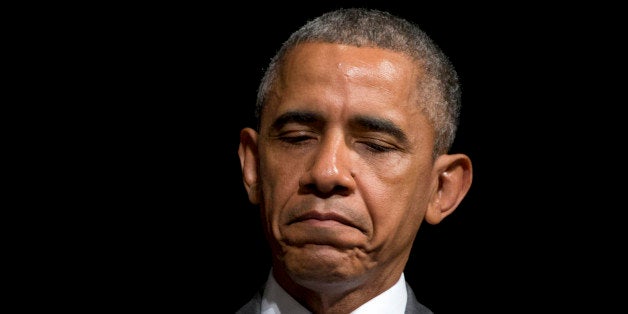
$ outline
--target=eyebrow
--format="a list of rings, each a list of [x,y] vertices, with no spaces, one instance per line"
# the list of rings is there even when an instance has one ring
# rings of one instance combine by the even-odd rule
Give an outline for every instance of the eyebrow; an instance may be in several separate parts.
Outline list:
[[[274,129],[280,129],[285,125],[289,123],[297,123],[310,124],[318,121],[319,122],[324,120],[322,115],[314,112],[306,111],[289,111],[282,114],[273,122],[272,127]]]
[[[407,137],[404,131],[393,122],[387,119],[378,118],[370,116],[360,115],[354,117],[350,120],[350,124],[358,127],[367,131],[385,133],[391,135],[401,143],[407,143],[408,141]],[[297,123],[310,124],[324,121],[324,117],[319,113],[308,111],[289,111],[282,114],[273,122],[272,127],[274,129],[279,129],[289,123]]]
[[[401,143],[405,144],[409,141],[404,131],[393,122],[387,119],[378,118],[370,116],[358,115],[350,120],[350,123],[366,130],[369,131],[385,133],[391,135]]]

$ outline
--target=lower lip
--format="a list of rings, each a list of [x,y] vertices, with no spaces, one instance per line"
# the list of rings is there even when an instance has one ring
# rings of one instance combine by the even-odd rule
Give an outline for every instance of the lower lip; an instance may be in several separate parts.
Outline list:
[[[308,220],[299,221],[299,223],[302,223],[314,226],[325,227],[348,226],[344,224],[335,220],[326,220],[310,219],[306,219]]]
[[[292,245],[299,246],[310,244],[332,246],[338,248],[352,248],[362,243],[364,234],[359,230],[352,226],[333,220],[328,220],[308,219],[302,221],[296,222],[286,227],[283,231],[284,240]]]

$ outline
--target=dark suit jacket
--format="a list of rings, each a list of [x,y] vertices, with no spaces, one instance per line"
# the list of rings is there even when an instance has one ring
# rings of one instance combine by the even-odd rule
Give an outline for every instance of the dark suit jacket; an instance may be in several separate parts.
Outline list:
[[[422,304],[418,302],[418,301],[413,291],[406,281],[407,297],[407,301],[405,313],[408,314],[434,314],[431,310]],[[260,290],[255,294],[253,298],[236,312],[236,314],[261,314],[261,304],[262,300],[263,290]]]

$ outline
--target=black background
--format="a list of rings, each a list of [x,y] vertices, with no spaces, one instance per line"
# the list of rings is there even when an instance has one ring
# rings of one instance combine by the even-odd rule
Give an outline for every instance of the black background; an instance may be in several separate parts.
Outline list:
[[[71,264],[77,299],[87,301],[87,308],[185,311],[231,313],[247,301],[268,276],[269,256],[260,228],[257,209],[249,204],[243,187],[237,153],[240,128],[253,125],[252,112],[258,83],[267,63],[290,33],[303,23],[330,9],[357,5],[386,10],[419,24],[452,60],[459,73],[463,90],[463,107],[460,128],[452,151],[469,154],[474,164],[474,182],[467,197],[453,214],[437,226],[422,226],[405,273],[419,300],[437,313],[495,312],[508,313],[536,309],[562,310],[577,302],[583,308],[584,295],[601,278],[586,271],[583,260],[600,251],[588,236],[594,226],[588,221],[590,204],[600,200],[590,183],[605,181],[597,176],[603,165],[595,156],[605,146],[589,132],[602,126],[592,108],[606,104],[598,93],[587,94],[597,80],[596,63],[584,60],[600,59],[599,50],[589,48],[606,42],[607,27],[591,20],[612,21],[612,8],[553,8],[537,5],[503,7],[476,5],[342,1],[331,4],[318,3],[185,5],[168,3],[126,6],[90,7],[69,22],[61,36],[79,50],[66,57],[74,64],[75,88],[82,103],[80,128],[72,131],[85,149],[74,159],[79,166],[75,190],[82,213],[67,247],[81,258]]]

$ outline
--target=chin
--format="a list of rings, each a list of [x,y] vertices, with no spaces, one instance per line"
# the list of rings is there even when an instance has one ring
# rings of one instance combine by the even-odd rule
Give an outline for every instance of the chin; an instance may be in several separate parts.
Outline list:
[[[303,286],[310,287],[315,287],[325,286],[329,288],[341,283],[345,284],[353,278],[360,278],[365,272],[367,263],[358,257],[364,254],[356,254],[356,250],[339,250],[333,247],[325,245],[310,245],[312,244],[297,248],[291,248],[287,250],[284,259],[285,267],[292,280]]]

